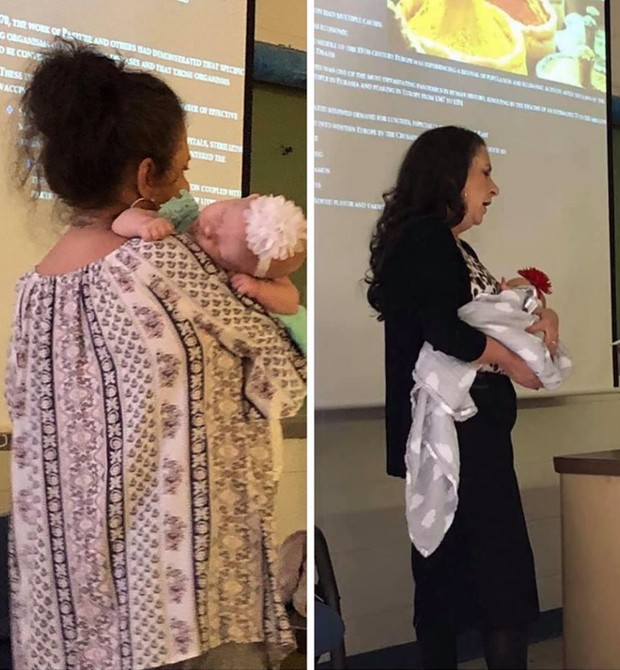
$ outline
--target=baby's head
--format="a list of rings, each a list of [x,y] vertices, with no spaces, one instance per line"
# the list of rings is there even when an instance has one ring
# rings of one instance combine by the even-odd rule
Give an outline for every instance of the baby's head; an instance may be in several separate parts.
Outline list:
[[[301,209],[281,196],[261,196],[253,195],[246,198],[218,201],[203,209],[195,226],[195,235],[200,245],[218,265],[227,270],[261,277],[276,278],[287,276],[301,266],[305,257],[307,231],[306,222]]]

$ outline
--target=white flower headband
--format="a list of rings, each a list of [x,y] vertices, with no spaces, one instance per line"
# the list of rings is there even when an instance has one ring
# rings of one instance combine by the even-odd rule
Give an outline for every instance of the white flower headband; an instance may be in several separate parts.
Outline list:
[[[285,260],[305,250],[304,242],[307,238],[307,224],[302,211],[295,203],[280,196],[269,195],[260,197],[250,200],[249,208],[245,210],[244,217],[247,224],[246,229],[246,236],[249,249],[259,258],[256,274],[260,277],[265,276],[272,260]]]

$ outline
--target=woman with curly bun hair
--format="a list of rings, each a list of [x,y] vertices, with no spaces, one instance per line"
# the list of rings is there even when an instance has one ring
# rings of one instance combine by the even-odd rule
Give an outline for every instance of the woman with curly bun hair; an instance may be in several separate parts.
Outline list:
[[[412,567],[415,584],[414,624],[424,668],[457,668],[456,634],[463,628],[476,627],[482,630],[487,665],[490,669],[527,667],[527,627],[539,610],[533,559],[514,468],[511,432],[516,416],[516,399],[511,380],[530,389],[540,388],[541,383],[521,357],[459,319],[457,309],[483,292],[500,293],[500,285],[461,236],[464,231],[481,224],[499,190],[491,175],[490,157],[482,137],[469,130],[452,126],[432,129],[419,136],[409,149],[400,168],[395,187],[384,196],[385,206],[375,228],[371,243],[368,300],[385,325],[387,472],[392,476],[406,477],[405,452],[412,421],[412,373],[424,341],[430,343],[434,349],[459,359],[481,365],[470,392],[479,413],[465,421],[456,422],[460,460],[458,506],[453,522],[438,548],[425,558],[412,544]],[[541,331],[550,347],[558,338],[557,314],[546,308],[530,332]]]
[[[184,668],[269,668],[293,648],[293,639],[276,586],[273,523],[274,489],[270,418],[295,414],[305,395],[305,361],[278,322],[251,301],[234,294],[223,271],[185,234],[154,242],[118,237],[111,229],[112,220],[138,200],[156,208],[186,188],[189,156],[182,102],[164,82],[150,74],[132,70],[89,47],[60,40],[40,57],[23,95],[19,166],[21,183],[45,183],[68,212],[70,226],[49,253],[18,282],[9,359],[6,397],[13,425],[11,575],[11,613],[14,666],[20,670],[142,670],[177,664]]]

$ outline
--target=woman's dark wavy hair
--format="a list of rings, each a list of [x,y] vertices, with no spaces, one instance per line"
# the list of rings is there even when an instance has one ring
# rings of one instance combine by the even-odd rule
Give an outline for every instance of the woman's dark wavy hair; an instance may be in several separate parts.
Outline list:
[[[383,275],[385,258],[400,237],[403,229],[417,216],[435,216],[446,222],[449,227],[458,226],[465,214],[465,205],[462,195],[471,163],[478,150],[486,144],[477,133],[467,129],[453,126],[433,128],[423,133],[411,145],[401,165],[395,187],[383,194],[384,209],[373,230],[370,246],[370,266],[365,279],[368,285],[367,296],[368,302],[378,313],[379,320],[383,319]]]
[[[40,192],[44,181],[63,203],[73,208],[89,209],[107,206],[117,197],[126,169],[137,165],[146,157],[152,158],[158,177],[170,169],[185,123],[185,114],[180,100],[167,84],[150,73],[126,70],[122,60],[108,57],[91,47],[74,41],[57,38],[50,48],[42,52],[21,100],[22,120],[15,177],[22,188],[32,180],[34,199]]]

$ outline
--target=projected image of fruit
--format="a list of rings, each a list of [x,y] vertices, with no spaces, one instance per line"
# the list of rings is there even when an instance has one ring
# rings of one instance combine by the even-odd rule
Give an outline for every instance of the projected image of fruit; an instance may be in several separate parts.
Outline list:
[[[399,25],[405,44],[420,53],[511,73],[539,78],[579,87],[604,91],[606,86],[605,22],[603,0],[491,0],[388,0],[387,4]]]

